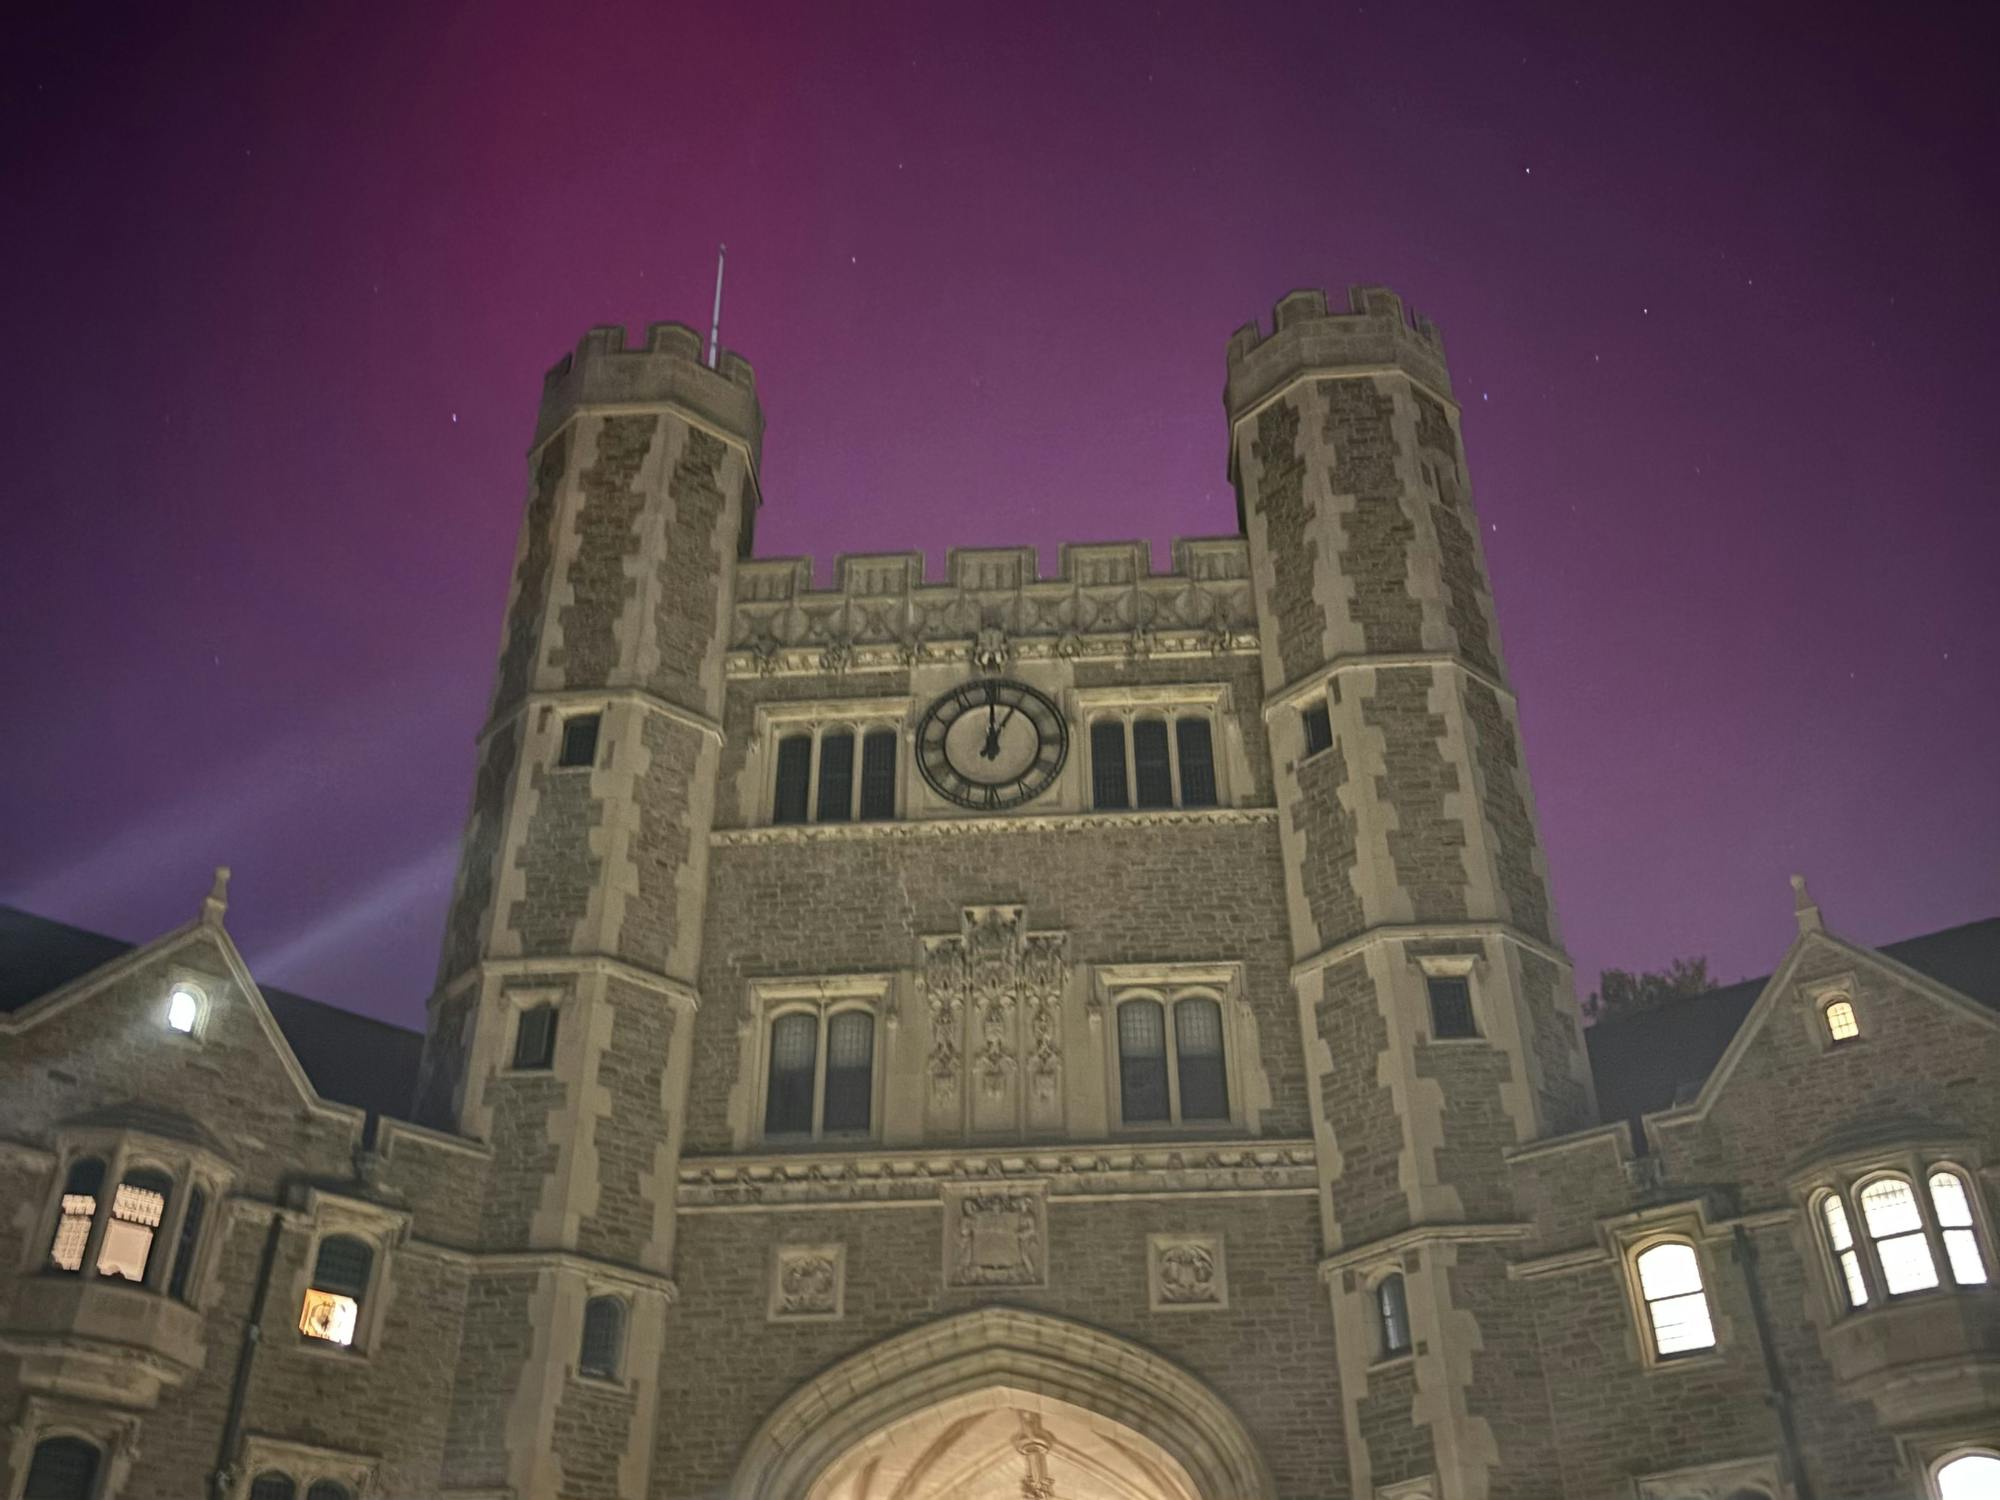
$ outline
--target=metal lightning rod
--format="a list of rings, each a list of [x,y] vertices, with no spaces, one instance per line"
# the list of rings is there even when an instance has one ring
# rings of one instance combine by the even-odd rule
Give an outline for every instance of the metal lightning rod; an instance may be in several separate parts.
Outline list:
[[[707,364],[710,369],[716,368],[719,354],[719,333],[722,304],[724,270],[726,254],[726,243],[718,247],[718,263],[710,339],[708,349]]]

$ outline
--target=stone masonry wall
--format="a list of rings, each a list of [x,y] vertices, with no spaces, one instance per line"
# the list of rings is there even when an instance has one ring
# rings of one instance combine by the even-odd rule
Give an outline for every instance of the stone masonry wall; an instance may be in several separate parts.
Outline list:
[[[569,599],[558,612],[562,643],[549,653],[550,665],[562,668],[565,688],[589,688],[606,684],[629,654],[629,643],[619,640],[627,603],[639,587],[632,566],[641,549],[640,521],[649,499],[635,484],[659,429],[660,417],[649,414],[605,416],[598,427],[594,461],[580,475],[581,502],[574,523],[577,545],[566,576]]]
[[[1365,1244],[1408,1224],[1408,1199],[1400,1181],[1405,1136],[1390,1087],[1380,1078],[1381,1061],[1390,1046],[1389,1027],[1377,1001],[1376,984],[1363,957],[1353,956],[1325,968],[1323,992],[1314,1012],[1315,1035],[1332,1062],[1317,1079],[1322,1113],[1339,1155],[1339,1167],[1330,1177],[1331,1213],[1342,1248]]]
[[[700,672],[715,646],[722,615],[717,529],[726,503],[721,474],[729,451],[721,440],[699,429],[690,428],[669,480],[668,495],[671,503],[658,564],[658,593],[653,624],[659,655],[648,686],[663,697],[704,714],[712,711]]]
[[[635,861],[636,890],[627,898],[617,941],[618,955],[649,970],[664,972],[680,938],[681,884],[691,849],[690,810],[703,748],[702,732],[687,724],[650,711],[641,720],[640,737],[645,766],[632,791],[639,824],[636,846],[643,852]]]
[[[1447,731],[1446,718],[1429,710],[1436,677],[1430,667],[1379,669],[1361,706],[1362,721],[1382,735],[1382,773],[1375,778],[1375,798],[1394,809],[1395,818],[1386,838],[1397,880],[1410,901],[1414,920],[1420,923],[1464,920],[1467,914],[1464,822],[1446,811],[1446,801],[1460,790],[1459,770],[1445,756],[1439,744]]]
[[[627,981],[608,981],[605,1002],[613,1015],[609,1044],[597,1058],[595,1086],[586,1093],[605,1102],[592,1124],[598,1187],[595,1211],[583,1215],[577,1240],[581,1250],[608,1260],[630,1264],[645,1263],[647,1245],[654,1235],[653,1206],[648,1197],[648,1181],[668,1143],[672,1122],[667,1106],[665,1078],[675,1019],[668,1001]]]
[[[496,729],[485,745],[476,775],[473,802],[462,847],[457,884],[447,922],[440,971],[440,981],[453,977],[477,960],[485,937],[485,926],[493,903],[507,801],[520,755],[525,730],[518,719]]]
[[[526,513],[493,703],[493,715],[496,719],[519,703],[532,678],[539,648],[554,555],[554,522],[561,485],[567,469],[570,434],[564,430],[544,446],[536,466]]]
[[[1305,465],[1295,446],[1301,418],[1296,405],[1278,400],[1259,413],[1252,453],[1258,465],[1256,510],[1266,518],[1268,545],[1275,580],[1271,592],[1268,628],[1274,628],[1277,653],[1285,682],[1305,677],[1323,664],[1323,615],[1314,597],[1313,580],[1318,563],[1319,542],[1310,534],[1316,508],[1304,495]]]

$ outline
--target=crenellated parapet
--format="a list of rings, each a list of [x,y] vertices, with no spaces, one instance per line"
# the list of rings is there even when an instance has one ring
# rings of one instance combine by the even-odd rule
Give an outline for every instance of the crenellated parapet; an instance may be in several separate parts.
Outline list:
[[[732,675],[900,667],[923,661],[999,653],[1000,659],[1137,657],[1255,650],[1258,638],[1246,543],[1238,538],[1176,539],[1170,571],[1153,573],[1146,542],[1065,544],[1056,577],[1040,578],[1033,548],[960,548],[949,551],[945,579],[927,581],[921,553],[841,555],[835,588],[816,591],[810,558],[755,560],[738,564],[728,663]]]
[[[581,408],[673,405],[698,422],[737,438],[748,448],[754,467],[760,460],[764,422],[750,363],[734,351],[722,350],[715,370],[703,363],[701,335],[694,329],[677,322],[649,324],[643,345],[629,346],[623,325],[601,325],[586,332],[574,350],[546,372],[533,445],[538,447]]]
[[[1347,311],[1331,312],[1326,294],[1317,288],[1292,291],[1275,305],[1272,332],[1266,336],[1255,321],[1238,328],[1228,342],[1225,405],[1232,421],[1298,375],[1313,371],[1399,369],[1447,399],[1451,391],[1442,338],[1431,322],[1408,308],[1396,292],[1377,286],[1349,287]]]

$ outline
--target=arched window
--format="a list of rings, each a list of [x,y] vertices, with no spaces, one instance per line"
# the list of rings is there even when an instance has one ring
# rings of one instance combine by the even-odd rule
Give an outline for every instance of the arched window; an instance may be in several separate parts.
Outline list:
[[[1716,1342],[1697,1255],[1692,1245],[1682,1242],[1667,1242],[1654,1245],[1638,1254],[1635,1264],[1654,1351],[1663,1360],[1711,1349]]]
[[[1844,997],[1833,1000],[1824,1007],[1823,1015],[1830,1040],[1835,1043],[1846,1042],[1859,1036],[1858,1020],[1852,1003]]]
[[[1182,807],[1215,807],[1218,799],[1210,724],[1206,717],[1198,714],[1184,714],[1177,717],[1175,725]]]
[[[190,1190],[183,1215],[168,1284],[169,1295],[184,1302],[189,1301],[194,1261],[206,1209],[206,1193],[198,1186]]]
[[[1099,810],[1124,810],[1130,806],[1126,769],[1125,726],[1116,717],[1102,717],[1092,723],[1090,736],[1093,807]]]
[[[1820,1211],[1831,1249],[1839,1269],[1844,1293],[1849,1309],[1865,1307],[1869,1301],[1868,1285],[1843,1201],[1838,1194],[1828,1193],[1820,1200]]]
[[[819,1029],[818,1019],[813,1015],[795,1012],[777,1017],[771,1028],[771,1045],[765,1123],[765,1135],[809,1134],[812,1130]]]
[[[301,1312],[300,1331],[307,1336],[345,1347],[352,1345],[357,1335],[361,1310],[368,1292],[374,1255],[371,1245],[350,1235],[331,1235],[320,1242],[314,1270]]]
[[[50,1248],[50,1263],[53,1269],[73,1273],[81,1271],[106,1172],[104,1161],[93,1157],[79,1160],[71,1165],[62,1194],[59,1216]]]
[[[343,1485],[333,1480],[319,1480],[312,1484],[307,1493],[306,1500],[351,1500],[350,1491]]]
[[[1148,717],[1136,720],[1132,726],[1133,765],[1137,808],[1171,807],[1174,801],[1171,763],[1167,727],[1164,719]]]
[[[1964,1180],[1953,1170],[1940,1168],[1932,1171],[1928,1178],[1927,1187],[1954,1281],[1960,1286],[1985,1284],[1989,1278],[1978,1241],[1971,1203]]]
[[[1117,1010],[1122,1119],[1127,1124],[1168,1122],[1171,1118],[1163,1006],[1151,999],[1135,999],[1122,1003]]]
[[[875,1022],[871,1012],[851,1008],[834,1014],[829,1021],[823,1108],[823,1130],[827,1133],[866,1132],[870,1126]]]
[[[820,742],[817,811],[817,820],[822,823],[851,821],[855,751],[855,735],[849,728],[825,732]]]
[[[146,1279],[156,1238],[172,1188],[171,1179],[155,1170],[129,1171],[113,1195],[110,1218],[101,1243],[97,1265],[100,1275],[142,1283]]]
[[[585,1305],[578,1367],[581,1374],[604,1379],[619,1379],[624,1339],[626,1309],[623,1300],[615,1296],[605,1295],[590,1298]]]
[[[97,1447],[80,1438],[65,1436],[42,1440],[33,1450],[21,1500],[94,1500],[101,1457]]]
[[[1375,1292],[1380,1352],[1382,1358],[1390,1358],[1411,1352],[1412,1342],[1404,1277],[1399,1273],[1393,1273],[1379,1282]]]
[[[895,729],[882,728],[869,731],[864,737],[859,818],[866,821],[895,819],[896,814],[896,788],[898,753],[897,735]]]
[[[1860,1190],[1859,1203],[1866,1233],[1872,1243],[1887,1292],[1891,1297],[1935,1288],[1940,1283],[1919,1206],[1909,1181],[1897,1175],[1878,1178]]]
[[[1179,1090],[1179,1118],[1186,1121],[1229,1119],[1229,1107],[1220,1006],[1211,999],[1196,997],[1179,1000],[1174,1008]]]
[[[1936,1470],[1936,1483],[1939,1500],[2000,1500],[2000,1455],[1985,1452],[1959,1454],[1945,1461]]]
[[[295,1481],[287,1474],[277,1471],[266,1471],[255,1478],[250,1487],[249,1500],[294,1500],[297,1493]]]
[[[778,743],[776,762],[776,784],[773,820],[777,824],[804,823],[808,820],[812,745],[812,735],[803,733],[784,736]]]

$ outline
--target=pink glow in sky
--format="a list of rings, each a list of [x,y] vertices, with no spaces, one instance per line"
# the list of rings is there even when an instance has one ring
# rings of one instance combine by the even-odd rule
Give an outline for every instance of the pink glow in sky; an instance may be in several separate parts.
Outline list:
[[[1295,286],[1386,281],[1444,330],[1563,923],[1580,974],[1706,952],[1725,979],[1768,970],[1790,938],[1788,873],[1805,871],[1837,932],[1880,942],[2000,911],[2000,551],[1996,117],[1975,8],[1910,11],[1727,7],[916,5],[689,6],[646,3],[239,7],[190,21],[176,8],[45,7],[0,60],[4,323],[0,901],[138,940],[192,917],[215,863],[236,868],[231,927],[266,980],[415,1024],[428,988],[497,647],[540,374],[594,322],[706,321],[716,242],[731,245],[725,340],[755,363],[769,421],[760,553],[813,553],[1000,544],[1147,537],[1231,530],[1220,392],[1227,335]]]

